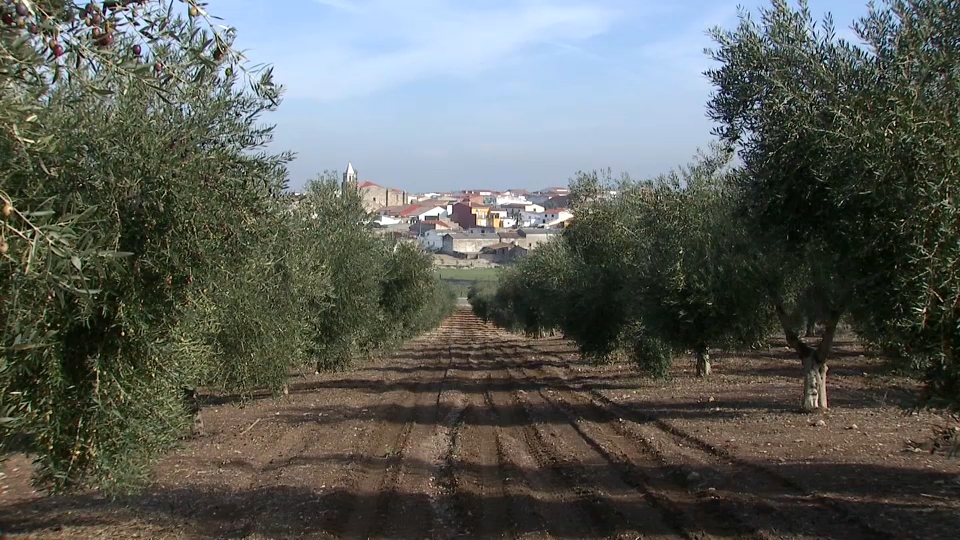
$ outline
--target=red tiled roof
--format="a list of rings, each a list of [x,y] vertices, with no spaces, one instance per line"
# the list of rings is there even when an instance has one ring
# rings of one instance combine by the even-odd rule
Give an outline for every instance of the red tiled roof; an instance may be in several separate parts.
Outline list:
[[[408,205],[401,208],[398,212],[399,215],[406,217],[416,214],[416,210],[421,206],[414,204],[412,205]]]
[[[439,207],[441,205],[427,204],[412,204],[404,207],[399,211],[402,216],[408,217],[431,210]]]
[[[370,181],[364,181],[357,186],[358,188],[377,187],[382,187]]]

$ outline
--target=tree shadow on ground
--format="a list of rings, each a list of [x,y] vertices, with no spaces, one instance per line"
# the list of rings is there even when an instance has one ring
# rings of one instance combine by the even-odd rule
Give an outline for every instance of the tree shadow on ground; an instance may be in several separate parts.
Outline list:
[[[548,527],[555,536],[578,537],[673,534],[658,521],[639,521],[630,516],[650,515],[649,500],[634,493],[625,512],[622,492],[595,490],[588,495],[570,478],[600,478],[613,472],[623,486],[639,486],[647,479],[659,479],[681,495],[678,510],[700,517],[704,532],[719,536],[733,535],[732,516],[766,517],[774,506],[784,518],[775,535],[877,538],[869,532],[839,534],[845,520],[873,523],[892,538],[953,538],[960,525],[960,487],[955,476],[926,470],[852,464],[796,463],[773,465],[752,463],[731,477],[707,465],[691,467],[700,480],[694,485],[677,468],[590,462],[575,464],[560,462],[545,467],[520,467],[514,472],[528,488],[510,491],[501,484],[479,493],[454,489],[433,494],[387,489],[374,493],[291,485],[229,490],[213,485],[160,486],[138,495],[110,501],[91,495],[51,498],[0,507],[0,526],[7,532],[32,534],[61,527],[78,530],[150,524],[202,537],[291,536],[364,538],[369,535],[402,538],[430,537],[437,509],[449,509],[458,527],[446,536],[518,536]],[[492,354],[487,347],[463,347],[454,354],[457,369],[447,370],[441,363],[452,354],[449,347],[425,351],[421,362],[435,362],[426,370],[414,365],[406,354],[398,362],[374,366],[314,381],[292,382],[291,393],[312,393],[327,390],[360,390],[373,393],[399,392],[407,394],[402,402],[387,400],[361,407],[323,405],[285,407],[275,419],[293,425],[313,423],[332,425],[349,419],[401,425],[436,421],[442,411],[435,400],[439,390],[467,394],[560,392],[573,386],[588,390],[630,389],[613,374],[551,374],[570,365],[545,353],[531,361],[528,347],[506,345]],[[635,403],[623,400],[615,412],[584,400],[567,400],[563,407],[538,403],[497,405],[497,414],[464,414],[461,425],[515,428],[535,421],[548,425],[571,424],[571,418],[607,425],[620,416],[640,424],[677,418],[736,418],[751,410],[794,411],[797,405],[762,396],[727,398],[721,395],[713,402],[674,401],[646,398]],[[272,474],[283,468],[303,464],[336,463],[359,474],[382,474],[389,458],[336,454],[323,456],[300,456],[262,465],[232,456],[194,465],[215,470],[241,470],[250,474]],[[451,474],[477,478],[506,478],[502,465],[451,460]],[[862,388],[844,388],[842,384],[831,390],[833,403],[845,408],[872,407]],[[437,465],[401,456],[398,462],[408,474],[437,475]],[[537,525],[523,516],[507,515],[512,507],[534,515],[576,517]],[[761,374],[754,365],[737,365],[726,375],[751,377]],[[750,475],[762,475],[765,466],[776,470],[767,482],[749,483]],[[563,493],[539,491],[532,486],[566,484]],[[855,378],[859,364],[837,363]],[[825,505],[847,508],[851,515],[824,510]],[[505,516],[487,518],[491,509],[502,509]],[[797,486],[815,485],[817,497]],[[504,368],[521,371],[515,379]],[[791,378],[800,370],[791,365]]]
[[[387,361],[340,373],[322,375],[318,381],[309,377],[292,378],[289,387],[290,394],[302,394],[325,390],[358,390],[378,394],[399,391],[421,391],[424,375],[438,376],[446,373],[445,387],[467,393],[480,393],[497,390],[509,385],[524,391],[557,388],[572,384],[595,390],[627,390],[639,388],[636,382],[624,379],[622,375],[606,373],[585,367],[585,373],[575,373],[569,368],[583,364],[561,357],[569,352],[555,354],[536,349],[534,345],[505,343],[492,350],[489,343],[451,347],[425,347],[420,350],[408,350]],[[881,378],[888,372],[883,361],[850,353],[831,361],[831,400],[834,407],[859,408],[890,405],[908,408],[916,403],[914,389],[895,384],[867,386],[863,384],[845,385],[844,381],[866,377]],[[715,359],[718,376],[753,379],[779,378],[800,380],[801,368],[791,351],[779,360],[764,352],[763,360],[744,359],[745,353],[719,353]],[[255,392],[248,396],[205,394],[202,401],[204,405],[219,405],[272,398],[270,392]],[[461,375],[497,372],[505,367],[524,370],[531,375],[519,383],[496,378],[485,381]],[[786,404],[762,399],[742,405],[752,409],[767,406],[772,410],[792,410],[796,407],[792,401]],[[562,370],[568,372],[564,377],[548,375],[544,370]],[[710,378],[704,384],[714,384]]]
[[[139,495],[109,500],[93,495],[62,496],[0,507],[0,522],[7,533],[34,534],[66,528],[83,536],[83,529],[141,527],[148,524],[200,537],[239,538],[257,534],[268,537],[317,537],[364,538],[369,535],[396,538],[420,538],[432,535],[438,508],[454,519],[449,536],[519,536],[546,528],[555,536],[583,538],[623,534],[666,535],[676,532],[659,520],[640,520],[636,516],[649,516],[652,509],[645,497],[635,494],[623,513],[623,496],[630,481],[626,476],[666,479],[684,502],[674,509],[699,518],[698,526],[707,534],[721,536],[749,532],[738,529],[738,518],[771,515],[771,507],[778,509],[776,535],[832,537],[843,529],[846,540],[884,537],[866,530],[850,536],[851,522],[865,522],[889,533],[888,538],[953,539],[960,522],[955,506],[936,504],[929,494],[938,488],[940,498],[960,497],[960,488],[948,474],[876,466],[796,464],[778,467],[779,474],[796,479],[833,479],[816,501],[790,487],[773,484],[765,491],[739,492],[735,485],[708,490],[721,474],[707,466],[695,469],[702,479],[695,485],[677,475],[677,471],[656,467],[617,472],[626,483],[619,488],[586,496],[571,485],[562,498],[555,492],[539,492],[530,488],[509,492],[497,485],[482,494],[464,491],[434,495],[391,490],[375,493],[285,485],[231,491],[211,486],[156,487]],[[587,464],[521,469],[517,481],[529,486],[575,477],[599,478],[610,465]],[[301,460],[340,461],[359,472],[382,470],[383,459],[335,455]],[[455,474],[479,478],[502,474],[499,466],[456,461],[452,466]],[[404,458],[401,465],[408,474],[433,474],[435,464]],[[568,516],[572,519],[548,521],[514,515],[519,510],[547,516]],[[846,509],[842,517],[828,507],[838,505]],[[622,511],[603,513],[602,508],[615,506]],[[507,514],[489,516],[492,508]]]
[[[408,392],[410,396],[406,404],[390,400],[381,403],[350,406],[339,404],[287,407],[271,418],[292,425],[307,423],[322,425],[332,425],[362,420],[375,423],[404,424],[411,418],[434,418],[442,413],[431,399],[438,394],[439,386],[420,385],[403,385],[392,389]],[[731,420],[755,415],[757,411],[792,413],[801,418],[810,416],[797,403],[757,397],[741,398],[720,397],[712,401],[621,400],[617,415],[641,424],[656,420]],[[534,404],[522,405],[515,403],[501,408],[503,414],[492,416],[477,415],[463,420],[467,425],[514,427],[529,423],[523,413],[528,412],[541,423],[562,425],[568,423],[568,417],[549,404]],[[475,379],[468,382],[444,382],[444,393],[479,394],[505,392],[538,392],[542,390],[549,397],[553,391],[565,391],[567,386],[559,384],[553,387],[548,383],[490,379]],[[607,411],[591,402],[576,402],[563,405],[571,415],[590,422],[611,423],[616,419]],[[871,408],[863,399],[859,391],[852,395],[842,390],[835,390],[832,398],[837,406],[847,409]],[[427,398],[417,398],[418,394]]]

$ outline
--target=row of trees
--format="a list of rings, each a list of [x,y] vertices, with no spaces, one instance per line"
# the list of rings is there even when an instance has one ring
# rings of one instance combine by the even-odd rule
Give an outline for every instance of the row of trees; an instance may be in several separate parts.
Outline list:
[[[4,23],[0,28],[0,206],[0,445],[0,453],[19,448],[36,456],[38,485],[57,490],[93,485],[121,489],[143,478],[151,460],[181,437],[190,420],[184,390],[205,386],[246,396],[261,388],[282,392],[291,369],[315,362],[317,369],[335,368],[434,326],[453,309],[454,299],[433,274],[429,257],[407,244],[398,244],[374,235],[357,193],[341,193],[334,174],[311,182],[303,199],[295,202],[283,194],[290,154],[268,152],[273,128],[259,122],[280,103],[281,88],[274,84],[269,69],[250,67],[231,46],[234,34],[212,24],[202,4],[187,0],[177,4],[148,0],[77,4],[61,0],[0,2]]]
[[[818,26],[803,1],[795,10],[783,0],[777,0],[756,19],[744,12],[735,30],[713,29],[717,67],[706,72],[715,89],[707,107],[720,141],[689,165],[644,183],[622,179],[618,198],[599,197],[611,179],[581,173],[571,186],[576,222],[555,242],[504,274],[496,290],[473,290],[472,301],[479,315],[507,327],[537,334],[556,327],[577,342],[585,355],[605,356],[616,350],[628,351],[643,368],[664,375],[671,357],[684,351],[696,354],[700,375],[710,374],[709,349],[752,346],[774,329],[781,330],[803,364],[805,409],[827,408],[827,361],[838,324],[843,317],[864,341],[925,375],[924,401],[930,406],[960,408],[960,214],[957,209],[960,175],[960,12],[951,0],[890,0],[852,25],[860,44],[838,39],[829,16]],[[823,324],[822,338],[816,345],[807,342],[814,321]]]

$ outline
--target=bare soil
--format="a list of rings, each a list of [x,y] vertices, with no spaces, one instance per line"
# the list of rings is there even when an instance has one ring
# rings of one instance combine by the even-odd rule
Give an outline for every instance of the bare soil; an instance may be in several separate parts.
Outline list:
[[[111,501],[90,493],[68,497],[42,497],[28,488],[29,463],[22,457],[8,462],[0,504],[0,526],[15,537],[48,538],[547,538],[953,539],[960,533],[960,462],[930,450],[931,429],[950,420],[933,414],[902,412],[913,390],[912,382],[884,374],[880,361],[863,355],[853,342],[840,340],[830,373],[832,408],[827,414],[807,415],[799,412],[800,366],[780,342],[765,350],[716,359],[710,380],[695,379],[693,360],[676,361],[671,382],[643,380],[629,364],[583,365],[571,344],[559,338],[528,339],[492,328],[462,309],[440,328],[390,355],[353,371],[294,379],[289,397],[239,404],[222,397],[204,410],[206,435],[187,443],[156,466],[156,482],[140,495]]]

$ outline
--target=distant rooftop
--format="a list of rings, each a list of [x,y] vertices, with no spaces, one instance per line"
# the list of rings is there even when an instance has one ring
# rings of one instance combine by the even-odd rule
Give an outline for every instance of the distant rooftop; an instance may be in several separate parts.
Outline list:
[[[546,235],[557,234],[561,232],[561,229],[551,228],[524,228],[518,229],[524,236],[539,235]]]
[[[481,231],[470,230],[466,231],[458,231],[446,233],[444,236],[450,235],[453,238],[467,239],[474,238],[499,238],[498,232],[492,231]]]

